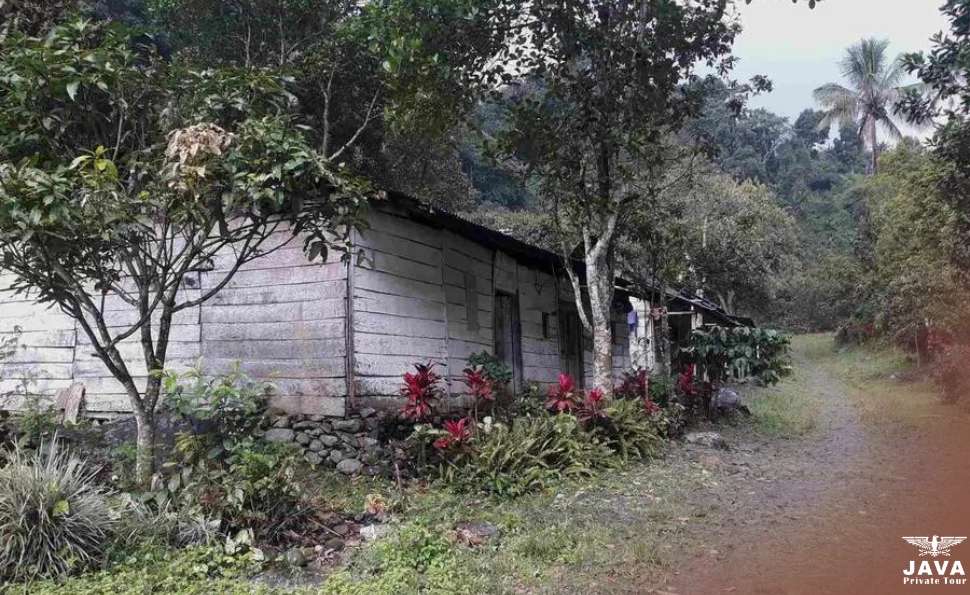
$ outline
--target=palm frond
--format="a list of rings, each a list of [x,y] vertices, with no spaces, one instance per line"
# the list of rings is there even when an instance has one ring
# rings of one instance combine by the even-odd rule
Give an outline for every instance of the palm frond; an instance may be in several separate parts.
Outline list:
[[[896,57],[889,65],[882,76],[878,85],[884,89],[897,88],[905,77],[906,73],[906,69],[901,57]]]
[[[881,118],[878,122],[878,124],[889,136],[895,140],[901,140],[904,136],[902,132],[890,118]]]
[[[829,127],[834,123],[842,124],[856,121],[859,115],[860,105],[860,98],[857,93],[836,83],[830,83],[816,88],[813,94],[816,101],[822,106],[826,114],[816,127],[821,131]]]
[[[886,52],[889,44],[888,40],[865,39],[849,47],[841,63],[842,74],[861,94],[866,95],[880,87],[884,73],[888,66],[888,60]]]

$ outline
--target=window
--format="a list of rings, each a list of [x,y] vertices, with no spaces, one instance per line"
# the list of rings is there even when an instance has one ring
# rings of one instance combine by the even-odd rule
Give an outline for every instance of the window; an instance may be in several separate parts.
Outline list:
[[[543,312],[541,320],[542,330],[542,336],[545,340],[551,338],[551,327],[550,325],[551,313]]]
[[[478,304],[477,279],[475,275],[466,271],[464,274],[465,294],[466,318],[467,329],[470,331],[478,331],[480,327],[479,323],[478,312],[479,309]]]

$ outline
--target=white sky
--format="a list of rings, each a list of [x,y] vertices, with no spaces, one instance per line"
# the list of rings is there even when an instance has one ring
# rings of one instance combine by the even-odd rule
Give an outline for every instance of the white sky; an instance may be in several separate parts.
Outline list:
[[[892,54],[929,49],[929,38],[936,32],[947,29],[945,20],[938,9],[944,0],[822,0],[813,11],[809,9],[806,0],[793,4],[791,0],[753,0],[749,6],[742,0],[737,0],[744,30],[735,43],[734,54],[741,59],[735,71],[736,78],[743,79],[755,74],[766,74],[774,83],[774,92],[753,99],[751,106],[764,107],[793,121],[803,109],[815,106],[812,96],[813,89],[827,82],[842,82],[838,63],[846,47],[865,37],[888,38],[891,42],[889,50]]]

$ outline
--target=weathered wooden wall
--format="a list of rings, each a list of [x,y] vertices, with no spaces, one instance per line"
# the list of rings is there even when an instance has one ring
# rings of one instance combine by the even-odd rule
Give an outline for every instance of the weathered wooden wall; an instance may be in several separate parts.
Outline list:
[[[353,392],[356,406],[390,406],[388,400],[399,395],[402,373],[411,370],[414,362],[445,361],[448,353],[446,345],[447,320],[443,285],[441,235],[433,230],[398,214],[372,210],[368,217],[369,228],[358,236],[357,244],[364,254],[352,271],[353,301]]]
[[[1,275],[0,280],[0,340],[14,336],[14,330],[19,328],[22,332],[19,336],[21,347],[14,355],[0,364],[0,395],[18,391],[26,380],[30,380],[38,392],[48,395],[71,384],[77,349],[75,322],[55,308],[51,309],[38,305],[27,295],[15,295],[9,288],[14,278],[8,275]],[[22,402],[16,397],[7,397],[0,405],[4,408],[19,408]]]
[[[554,383],[561,369],[558,315],[560,300],[571,302],[572,293],[567,279],[556,280],[552,272],[518,262],[510,255],[449,231],[415,221],[390,204],[368,214],[369,228],[357,240],[365,256],[352,272],[354,291],[354,407],[396,408],[401,404],[402,377],[415,363],[432,361],[441,364],[435,369],[446,379],[451,404],[463,402],[466,389],[461,374],[471,353],[494,350],[493,315],[495,291],[501,291],[518,296],[524,382]],[[615,367],[617,375],[629,367],[629,341],[625,313],[617,311],[615,329]],[[544,334],[543,315],[547,318]]]
[[[223,372],[239,361],[243,370],[254,377],[271,381],[277,388],[276,404],[294,412],[343,415],[346,392],[346,340],[344,323],[346,311],[346,266],[335,253],[324,264],[307,262],[300,240],[293,240],[288,246],[245,265],[219,293],[202,305],[179,312],[174,319],[168,353],[168,368],[182,370],[197,363],[200,357],[207,373]],[[83,382],[87,389],[87,407],[93,414],[111,414],[130,410],[126,393],[95,356],[86,335],[68,316],[36,304],[25,296],[15,297],[8,290],[0,293],[0,336],[10,336],[15,326],[22,328],[21,349],[9,360],[0,364],[0,393],[18,389],[26,379],[33,394],[50,395],[74,381]],[[219,282],[233,262],[231,254],[217,257],[212,271],[191,274],[183,290],[183,297],[191,299]],[[139,386],[145,386],[146,372],[137,338],[131,337],[119,345]],[[137,319],[135,311],[116,297],[105,302],[105,317],[109,325],[119,329]],[[8,287],[10,279],[0,279],[0,287]],[[16,408],[20,400],[12,399],[8,406]],[[285,240],[282,233],[269,244]]]
[[[559,333],[560,303],[573,301],[570,283],[550,270],[521,262],[505,253],[448,230],[417,221],[390,203],[368,213],[369,228],[355,239],[364,256],[349,266],[334,253],[325,264],[307,262],[299,241],[248,264],[211,300],[176,315],[169,352],[169,368],[184,369],[202,359],[206,372],[220,373],[238,362],[252,377],[269,380],[278,388],[277,404],[293,412],[343,416],[349,395],[354,397],[352,407],[399,407],[402,376],[417,362],[439,362],[438,372],[446,379],[451,404],[462,403],[466,390],[461,374],[471,353],[494,350],[493,315],[496,290],[518,296],[523,382],[553,383],[562,368]],[[0,336],[8,335],[19,324],[25,348],[0,367],[0,393],[12,390],[31,377],[31,392],[48,395],[79,380],[87,386],[90,412],[108,414],[130,410],[125,393],[93,354],[86,337],[70,318],[7,292],[0,292]],[[218,283],[232,263],[231,254],[217,257],[213,271],[193,273],[183,290],[186,297],[194,297]],[[616,375],[630,366],[626,313],[617,308],[614,329]],[[121,346],[139,383],[144,384],[146,375],[137,340],[129,337]],[[136,313],[118,299],[105,303],[109,323],[118,326],[132,322]],[[591,352],[585,354],[587,385],[591,384]],[[0,287],[9,286],[9,280],[0,278]]]

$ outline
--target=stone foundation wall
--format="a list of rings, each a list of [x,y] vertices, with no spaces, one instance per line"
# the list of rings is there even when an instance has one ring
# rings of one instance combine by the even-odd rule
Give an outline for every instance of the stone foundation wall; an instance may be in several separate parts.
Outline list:
[[[306,461],[314,466],[328,466],[348,475],[365,474],[378,475],[395,460],[389,448],[379,442],[379,428],[384,414],[373,409],[364,409],[344,419],[330,418],[319,415],[288,415],[281,412],[271,417],[271,426],[264,434],[264,439],[270,442],[292,444],[301,450]]]

